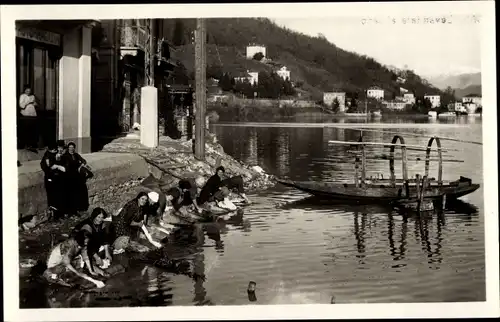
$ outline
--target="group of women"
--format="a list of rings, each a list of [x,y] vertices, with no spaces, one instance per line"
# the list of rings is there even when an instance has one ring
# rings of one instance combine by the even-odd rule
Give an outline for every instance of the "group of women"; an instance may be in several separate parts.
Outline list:
[[[76,143],[70,142],[66,145],[63,140],[59,140],[56,144],[50,144],[42,159],[40,165],[45,175],[44,181],[47,197],[47,201],[49,208],[53,213],[54,219],[58,219],[66,215],[75,215],[82,211],[87,211],[89,207],[88,192],[86,181],[92,174],[85,159],[80,156],[76,151]]]
[[[50,282],[66,285],[68,284],[59,276],[64,271],[68,270],[100,287],[104,287],[104,282],[97,280],[96,276],[108,277],[107,269],[111,264],[113,255],[123,253],[130,245],[131,241],[143,233],[152,245],[159,248],[162,244],[153,240],[147,229],[148,221],[159,220],[162,216],[169,203],[176,212],[186,211],[186,207],[192,206],[198,213],[202,213],[202,207],[208,202],[223,201],[231,190],[235,190],[249,203],[244,191],[242,178],[239,176],[226,179],[222,179],[225,172],[224,167],[218,167],[216,173],[207,181],[198,196],[196,182],[190,179],[180,180],[178,184],[164,193],[158,188],[150,188],[148,192],[142,191],[133,199],[128,202],[115,214],[110,215],[102,208],[95,208],[89,217],[76,225],[68,239],[55,246],[50,253],[44,275]],[[89,274],[78,271],[73,263],[79,260],[79,265],[87,270]]]

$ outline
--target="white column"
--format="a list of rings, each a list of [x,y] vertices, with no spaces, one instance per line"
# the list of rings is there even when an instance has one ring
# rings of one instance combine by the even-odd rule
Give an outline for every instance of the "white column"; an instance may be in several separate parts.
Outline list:
[[[63,36],[63,55],[59,62],[59,98],[58,121],[58,138],[67,141],[74,141],[77,146],[77,151],[81,153],[86,153],[90,152],[90,104],[91,100],[90,96],[91,80],[91,28],[84,26],[66,31]]]
[[[78,126],[77,124],[78,132],[78,151],[81,153],[86,153],[91,151],[90,136],[91,103],[91,27],[83,26],[81,30],[81,54],[79,58],[79,78],[78,82],[79,86],[78,105]]]
[[[159,142],[158,131],[158,93],[157,89],[153,86],[146,86],[141,88],[141,102],[140,125],[140,134],[141,142],[144,146],[152,148],[157,147]]]

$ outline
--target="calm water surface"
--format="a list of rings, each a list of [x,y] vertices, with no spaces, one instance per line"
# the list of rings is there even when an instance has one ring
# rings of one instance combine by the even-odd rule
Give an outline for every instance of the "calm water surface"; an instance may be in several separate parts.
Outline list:
[[[336,303],[370,303],[485,301],[485,270],[483,192],[482,187],[445,211],[445,216],[402,216],[393,210],[378,206],[363,206],[321,205],[307,200],[308,195],[292,189],[278,186],[251,196],[255,203],[226,223],[213,224],[208,229],[202,246],[177,247],[177,251],[204,280],[164,271],[141,264],[132,267],[125,273],[111,279],[99,295],[77,291],[58,291],[51,300],[53,306],[192,305],[225,305],[327,303],[334,297]],[[353,162],[347,154],[348,147],[328,145],[328,140],[357,140],[359,131],[329,127],[314,127],[295,123],[294,127],[249,126],[244,124],[212,125],[225,151],[242,161],[261,166],[269,173],[294,180],[323,180],[352,181]],[[482,127],[480,118],[461,118],[441,121],[429,127],[429,120],[382,120],[383,123],[403,123],[399,131],[477,141],[481,141]],[[454,180],[463,175],[482,185],[482,146],[445,141],[444,147],[459,150],[446,153],[446,159],[462,159],[465,163],[444,163],[444,179]],[[368,176],[381,173],[388,178],[389,163],[376,161],[368,165]],[[390,142],[393,135],[384,133],[364,132],[365,141]],[[302,122],[317,123],[339,123],[337,119],[301,115]],[[256,301],[250,302],[246,290],[250,280],[257,282]],[[409,162],[410,175],[423,174],[424,162]],[[427,145],[427,139],[407,136],[405,140],[409,144]],[[431,176],[437,176],[437,165],[431,162]],[[382,127],[398,132],[397,124]],[[401,167],[396,163],[396,175],[401,176]],[[344,123],[358,123],[363,122],[355,119]]]

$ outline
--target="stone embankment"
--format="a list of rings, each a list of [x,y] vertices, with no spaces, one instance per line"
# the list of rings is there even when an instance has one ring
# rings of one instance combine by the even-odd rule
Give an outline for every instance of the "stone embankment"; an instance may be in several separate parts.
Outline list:
[[[101,207],[110,213],[115,212],[129,200],[136,196],[138,192],[145,189],[141,186],[142,180],[150,175],[158,179],[162,188],[167,189],[176,184],[180,178],[198,178],[197,183],[202,183],[215,173],[215,168],[220,165],[226,167],[226,174],[230,176],[240,175],[244,178],[245,187],[248,192],[269,188],[275,184],[273,176],[267,174],[258,167],[251,167],[239,162],[224,152],[213,134],[208,134],[206,140],[206,161],[201,161],[196,159],[193,154],[191,141],[176,141],[162,136],[159,147],[152,149],[146,148],[139,143],[139,139],[127,137],[117,139],[106,145],[96,158],[92,154],[84,156],[94,171],[95,177],[88,181],[90,201],[89,213],[94,207]],[[50,247],[65,238],[76,222],[82,219],[86,214],[58,222],[47,222],[45,194],[43,186],[43,174],[37,170],[29,171],[20,171],[19,178],[19,203],[20,213],[23,209],[25,214],[35,215],[34,219],[24,227],[29,229],[20,229],[20,247],[21,265],[24,258],[36,259],[45,256]],[[36,162],[30,166],[34,167],[40,162]],[[29,199],[31,195],[31,204]]]

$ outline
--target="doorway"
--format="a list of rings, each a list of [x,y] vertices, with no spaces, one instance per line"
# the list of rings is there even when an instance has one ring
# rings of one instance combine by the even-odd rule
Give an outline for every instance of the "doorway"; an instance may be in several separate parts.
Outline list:
[[[43,45],[44,44],[18,38],[16,42],[17,78],[16,76],[17,100],[23,92],[25,86],[31,87],[32,91],[36,98],[38,103],[37,112],[37,118],[38,124],[37,133],[39,138],[38,143],[38,148],[44,148],[51,142],[55,142],[57,138],[57,121],[59,86],[59,69],[60,49],[56,47]],[[23,116],[19,114],[20,109],[17,103],[16,107],[18,119],[18,148],[23,148],[25,143],[21,141],[23,136],[19,131],[27,131],[19,126],[22,122]]]

